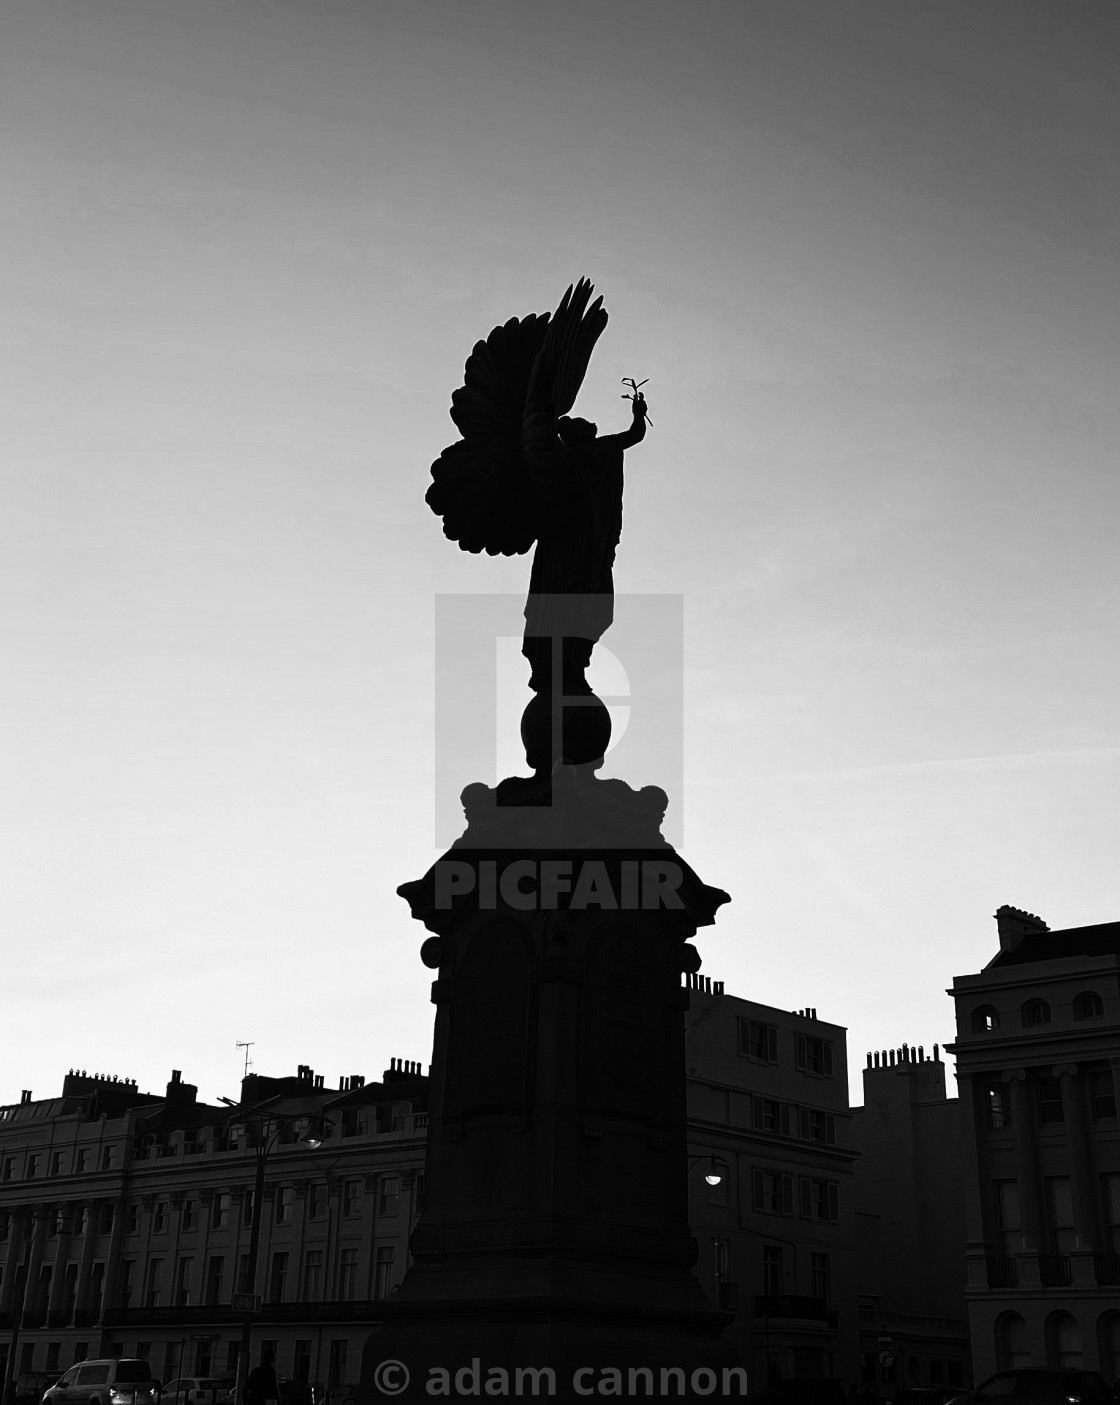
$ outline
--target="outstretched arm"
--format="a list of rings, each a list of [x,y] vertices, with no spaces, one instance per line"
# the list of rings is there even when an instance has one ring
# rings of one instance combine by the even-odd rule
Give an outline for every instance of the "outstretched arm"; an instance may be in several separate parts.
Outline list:
[[[628,449],[641,441],[646,435],[647,406],[644,397],[639,391],[633,399],[633,420],[629,429],[614,435],[600,437],[597,442],[601,445],[605,445],[622,450]]]

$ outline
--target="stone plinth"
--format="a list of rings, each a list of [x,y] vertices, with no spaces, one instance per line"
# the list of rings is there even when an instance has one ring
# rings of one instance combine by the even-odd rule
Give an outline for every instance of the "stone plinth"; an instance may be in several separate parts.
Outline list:
[[[682,972],[700,966],[689,939],[728,896],[705,885],[659,834],[665,793],[597,779],[583,768],[560,768],[550,780],[467,788],[468,831],[423,879],[399,889],[430,933],[421,956],[438,974],[431,992],[436,1008],[423,1214],[411,1241],[414,1262],[363,1354],[362,1403],[380,1400],[378,1366],[390,1358],[406,1365],[413,1383],[397,1399],[429,1399],[434,1371],[479,1370],[483,1395],[488,1372],[551,1368],[556,1399],[583,1399],[573,1373],[593,1392],[604,1368],[680,1368],[690,1398],[692,1373],[735,1367],[738,1359],[720,1336],[732,1317],[709,1304],[691,1270],[698,1252],[688,1224]],[[703,1373],[694,1398],[713,1396]]]

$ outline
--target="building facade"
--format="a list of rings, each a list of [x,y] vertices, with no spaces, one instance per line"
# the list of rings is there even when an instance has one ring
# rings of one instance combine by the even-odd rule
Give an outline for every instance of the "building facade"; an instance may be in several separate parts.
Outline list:
[[[996,915],[1000,949],[980,973],[956,977],[951,991],[956,1007],[956,1056],[967,1147],[967,1296],[977,1380],[1007,1366],[1081,1366],[1100,1370],[1112,1384],[1120,1380],[1120,1127],[1117,1120],[1117,1083],[1120,1079],[1120,922],[1053,931],[1036,916],[1005,906]]]
[[[860,1303],[861,1383],[870,1387],[961,1387],[971,1384],[971,1356],[965,1289],[964,1131],[959,1100],[947,1098],[945,1066],[936,1044],[928,1056],[923,1047],[904,1046],[868,1055],[863,1074],[863,1107],[853,1108],[852,1145],[860,1153],[854,1184]]]
[[[251,1357],[271,1347],[280,1375],[343,1392],[357,1380],[361,1348],[380,1301],[399,1282],[407,1265],[408,1238],[421,1206],[427,1082],[417,1064],[396,1061],[377,1084],[354,1075],[332,1090],[306,1066],[293,1078],[246,1077],[241,1099],[257,1113],[203,1104],[176,1071],[162,1097],[142,1094],[133,1083],[70,1073],[61,1097],[0,1108],[0,1357],[13,1380],[30,1371],[60,1372],[87,1355],[146,1356],[160,1379],[235,1371],[245,1315],[234,1309],[234,1293],[253,1294]],[[258,1153],[265,1162],[255,1283],[247,1278]]]
[[[737,1311],[733,1334],[754,1389],[774,1377],[837,1377],[853,1385],[859,1378],[853,1167],[858,1154],[851,1143],[845,1029],[817,1019],[815,1009],[789,1012],[728,995],[720,982],[693,975],[686,1024],[686,1069],[688,1084],[690,1221],[701,1252],[696,1272],[712,1298]],[[722,1178],[710,1187],[705,1178],[713,1155]]]

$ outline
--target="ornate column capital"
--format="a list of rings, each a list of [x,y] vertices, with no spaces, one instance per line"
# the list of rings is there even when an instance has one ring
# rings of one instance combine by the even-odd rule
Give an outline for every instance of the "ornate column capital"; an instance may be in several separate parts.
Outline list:
[[[1020,1067],[1011,1069],[1005,1070],[1002,1076],[1003,1081],[1008,1084],[1021,1084],[1025,1083],[1027,1077],[1026,1070]]]
[[[1052,1076],[1059,1078],[1072,1080],[1076,1077],[1079,1071],[1078,1065],[1074,1063],[1055,1064],[1052,1069]]]

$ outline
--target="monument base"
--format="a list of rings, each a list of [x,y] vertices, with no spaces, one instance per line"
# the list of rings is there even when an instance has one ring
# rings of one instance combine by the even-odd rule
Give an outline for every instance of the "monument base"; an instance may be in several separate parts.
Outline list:
[[[423,878],[398,889],[429,933],[420,958],[438,974],[431,991],[436,1010],[422,1215],[410,1241],[413,1262],[364,1349],[359,1403],[528,1394],[567,1402],[604,1395],[692,1400],[745,1397],[748,1383],[738,1355],[721,1336],[734,1317],[709,1303],[693,1271],[698,1251],[688,1221],[688,1157],[682,972],[698,969],[699,953],[687,942],[728,897],[705,884],[660,834],[665,792],[597,778],[591,766],[555,767],[552,774],[466,788],[466,832]]]
[[[699,1400],[747,1398],[747,1377],[736,1352],[720,1336],[732,1315],[708,1309],[655,1315],[621,1306],[609,1307],[576,1299],[520,1298],[419,1304],[389,1299],[384,1323],[369,1336],[363,1355],[359,1400],[370,1403],[390,1398],[406,1402],[486,1396],[542,1397],[569,1403],[605,1395],[627,1398]]]

